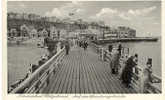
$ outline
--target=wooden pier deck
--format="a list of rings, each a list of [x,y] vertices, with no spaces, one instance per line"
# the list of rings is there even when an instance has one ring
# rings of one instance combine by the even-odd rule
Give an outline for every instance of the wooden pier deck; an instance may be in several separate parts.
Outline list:
[[[98,55],[89,47],[87,51],[84,51],[82,48],[78,47],[74,47],[70,52],[70,54],[64,57],[64,58],[61,65],[57,68],[56,73],[52,76],[50,77],[51,79],[50,83],[44,91],[44,93],[136,93],[136,91],[134,89],[130,88],[125,88],[125,87],[121,82],[118,77],[119,76],[113,75],[112,76],[111,71],[108,63],[103,61],[99,60]]]

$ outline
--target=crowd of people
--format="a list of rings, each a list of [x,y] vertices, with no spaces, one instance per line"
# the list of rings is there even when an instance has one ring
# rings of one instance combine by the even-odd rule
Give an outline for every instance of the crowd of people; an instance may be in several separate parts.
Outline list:
[[[88,46],[88,42],[85,40],[77,40],[77,43],[76,44],[80,47],[84,48],[84,50],[87,50]]]

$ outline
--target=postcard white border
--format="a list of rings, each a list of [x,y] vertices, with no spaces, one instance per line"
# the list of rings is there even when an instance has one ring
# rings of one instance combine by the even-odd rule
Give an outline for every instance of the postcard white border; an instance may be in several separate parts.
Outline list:
[[[3,100],[30,100],[28,99],[35,100],[43,100],[48,99],[46,100],[59,99],[73,99],[93,99],[97,100],[100,99],[109,99],[113,100],[117,99],[119,100],[124,99],[133,100],[131,99],[138,100],[144,99],[153,100],[161,100],[165,99],[165,92],[164,94],[165,86],[164,82],[165,76],[164,72],[165,74],[164,62],[165,64],[164,56],[165,52],[164,54],[165,48],[164,50],[165,37],[163,33],[165,33],[165,2],[164,0],[160,0],[162,1],[162,31],[161,35],[162,39],[161,43],[162,47],[162,93],[160,94],[124,94],[125,97],[123,99],[122,97],[120,98],[112,97],[107,98],[103,96],[101,97],[96,97],[84,98],[82,97],[78,98],[72,97],[76,95],[75,94],[69,95],[70,96],[66,98],[64,97],[60,97],[60,96],[64,96],[69,94],[61,94],[63,95],[56,94],[49,94],[49,97],[44,97],[44,94],[37,94],[32,95],[28,94],[24,95],[10,94],[7,93],[7,37],[5,33],[7,33],[7,29],[6,31],[7,25],[6,21],[7,9],[7,0],[6,0],[2,0],[2,10],[3,14],[2,19],[3,26],[2,27],[3,32],[2,35],[2,52],[3,50],[2,57],[2,65],[3,63],[2,70],[2,92]],[[159,0],[103,0],[106,1],[161,1]],[[99,0],[59,0],[62,1],[101,1]],[[9,1],[47,1],[45,0],[8,0]],[[112,96],[121,96],[121,94],[112,94]],[[98,96],[101,94],[91,94],[94,95]],[[60,1],[58,0],[48,0],[51,1]],[[108,96],[109,94],[104,94],[106,97],[106,95]],[[54,97],[52,96],[57,96],[59,95],[59,97]],[[37,97],[37,96],[41,96],[42,97]],[[88,95],[90,94],[85,94]],[[110,95],[111,97],[111,93]]]

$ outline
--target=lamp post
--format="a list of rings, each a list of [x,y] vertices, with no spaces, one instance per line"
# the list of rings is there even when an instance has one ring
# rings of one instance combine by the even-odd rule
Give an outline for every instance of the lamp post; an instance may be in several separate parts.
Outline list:
[[[102,28],[102,39],[105,39],[105,35],[104,37],[105,33],[105,24]]]
[[[104,37],[105,33],[104,35],[105,31],[105,25],[103,28],[103,39],[105,39],[105,35]]]

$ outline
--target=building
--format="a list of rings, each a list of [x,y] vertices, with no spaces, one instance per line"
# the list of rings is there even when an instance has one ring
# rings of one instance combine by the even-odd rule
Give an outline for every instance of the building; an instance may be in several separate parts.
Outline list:
[[[136,37],[136,30],[132,29],[130,29],[128,33],[128,35],[131,39],[132,38]]]
[[[106,29],[104,31],[104,37],[107,38],[117,38],[118,36],[118,30],[115,28],[110,27],[106,27]]]
[[[48,21],[51,22],[56,22],[57,21],[57,17],[48,17]]]
[[[48,37],[48,32],[45,28],[43,29],[38,29],[38,37]]]
[[[50,37],[54,38],[57,37],[57,28],[55,26],[51,26],[50,29]]]
[[[136,30],[132,29],[128,27],[123,26],[119,26],[118,29],[118,37],[121,38],[131,38],[136,37]]]
[[[37,31],[34,27],[31,31],[30,29],[29,36],[32,38],[37,37]]]
[[[7,18],[10,19],[15,19],[17,14],[18,13],[9,12],[11,13],[7,13]]]
[[[26,37],[29,36],[29,28],[24,24],[20,26],[20,36]]]
[[[22,16],[23,19],[25,20],[29,20],[29,15],[27,13],[23,13]]]
[[[29,14],[28,17],[28,19],[34,21],[32,20],[36,20],[36,15],[34,14]]]
[[[22,19],[22,14],[18,13],[16,13],[16,15],[15,19]]]
[[[17,37],[18,35],[18,31],[14,28],[12,28],[9,30],[8,30],[7,34],[8,32],[8,37]]]

